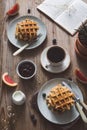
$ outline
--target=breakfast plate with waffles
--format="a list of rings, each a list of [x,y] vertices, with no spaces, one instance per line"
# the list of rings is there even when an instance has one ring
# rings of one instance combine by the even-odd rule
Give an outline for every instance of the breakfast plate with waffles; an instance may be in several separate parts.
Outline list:
[[[23,46],[27,43],[31,44],[25,49],[33,49],[39,46],[43,43],[46,38],[47,32],[45,24],[38,18],[34,16],[26,15],[27,16],[22,16],[15,19],[10,23],[7,29],[7,36],[11,44],[13,44],[15,47],[20,48]],[[41,37],[37,38],[40,33],[41,35]],[[37,39],[38,40],[33,40],[33,39]]]
[[[70,87],[65,86],[65,87],[61,84],[64,82],[65,82],[73,87],[73,88],[77,93],[78,91],[78,94],[81,100],[83,101],[83,96],[81,91],[77,85],[73,82],[67,79],[63,78],[56,78],[52,79],[46,82],[41,88],[38,94],[37,99],[37,103],[40,113],[49,121],[55,124],[64,125],[65,125],[69,124],[74,123],[78,120],[79,116],[80,115],[75,106],[74,100],[73,97],[73,93],[69,90],[72,90],[68,88]]]

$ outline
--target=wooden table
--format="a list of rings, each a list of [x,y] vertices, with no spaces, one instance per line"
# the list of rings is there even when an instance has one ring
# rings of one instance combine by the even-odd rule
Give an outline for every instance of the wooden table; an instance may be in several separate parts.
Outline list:
[[[79,86],[83,94],[84,100],[87,104],[87,86],[84,85],[78,82],[75,77],[74,73],[73,73],[76,67],[79,67],[85,74],[87,77],[87,62],[78,57],[75,52],[74,45],[76,37],[76,35],[72,37],[52,21],[36,9],[37,5],[38,5],[44,0],[0,0],[0,73],[1,77],[0,84],[0,130],[55,130],[59,130],[64,129],[58,125],[53,124],[48,121],[42,116],[38,110],[36,103],[36,97],[35,93],[40,89],[45,82],[51,79],[56,78],[72,78],[75,83]],[[12,54],[18,49],[8,41],[7,34],[7,28],[10,22],[16,18],[16,17],[24,15],[28,15],[28,9],[30,9],[31,10],[30,15],[33,15],[37,17],[42,20],[45,24],[47,28],[47,37],[43,44],[37,48],[33,50],[30,50],[24,51],[17,56],[14,57]],[[61,73],[57,74],[53,74],[46,71],[41,67],[40,61],[40,57],[43,50],[47,47],[51,45],[52,45],[52,41],[55,37],[57,41],[57,44],[61,46],[67,50],[69,54],[71,59],[71,63],[68,69],[65,71]],[[25,59],[30,59],[36,63],[37,67],[37,73],[33,79],[27,81],[20,79],[16,72],[16,67],[19,62]],[[12,101],[11,97],[13,93],[16,90],[20,90],[24,92],[27,98],[27,99],[24,105],[19,107],[13,104]],[[18,86],[14,88],[11,88],[6,85],[2,82],[2,75],[4,72],[8,72],[13,79],[18,83]],[[5,15],[7,10],[8,10],[16,3],[14,2],[18,2],[20,6],[19,15],[9,18],[6,20],[4,20]],[[67,129],[75,130],[79,129],[80,130],[86,130],[87,128],[86,123],[85,125],[80,117],[77,122],[69,128]],[[11,114],[11,116],[9,116],[9,111]],[[32,118],[34,118],[37,120],[32,120]]]

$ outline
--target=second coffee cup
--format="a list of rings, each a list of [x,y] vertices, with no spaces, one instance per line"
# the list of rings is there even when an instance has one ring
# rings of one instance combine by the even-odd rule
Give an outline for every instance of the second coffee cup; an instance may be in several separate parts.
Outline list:
[[[65,58],[66,54],[64,49],[63,48],[56,45],[54,46],[50,46],[48,50],[47,51],[47,60],[49,61],[50,65],[55,66],[62,65],[63,62]]]

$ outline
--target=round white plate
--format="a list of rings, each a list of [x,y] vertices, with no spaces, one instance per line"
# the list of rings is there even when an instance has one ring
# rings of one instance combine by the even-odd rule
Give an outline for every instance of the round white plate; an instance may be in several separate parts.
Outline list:
[[[67,51],[65,50],[66,55],[65,60],[64,60],[62,65],[58,66],[54,66],[56,67],[49,65],[50,64],[48,60],[46,55],[47,51],[50,47],[51,46],[47,47],[48,48],[44,49],[41,55],[41,64],[44,69],[49,72],[54,73],[59,73],[64,71],[69,67],[70,63],[70,57]]]
[[[56,79],[52,79],[45,83],[41,88],[38,94],[37,101],[38,107],[42,115],[49,121],[56,124],[63,125],[67,125],[68,123],[72,123],[74,121],[79,117],[79,113],[76,108],[74,104],[71,109],[64,112],[60,112],[56,113],[51,111],[48,107],[46,103],[46,101],[43,97],[43,95],[42,97],[43,93],[46,93],[47,96],[51,89],[52,88],[58,84],[63,82],[64,81],[68,84],[72,86],[75,92],[78,92],[78,94],[81,100],[82,99],[83,101],[83,96],[78,86],[71,81],[63,78],[54,78]]]
[[[26,43],[24,41],[18,40],[15,38],[15,31],[17,23],[21,21],[26,19],[27,18],[31,19],[32,20],[36,21],[39,27],[38,34],[40,34],[41,32],[42,35],[38,40],[34,42],[30,45],[28,45],[30,46],[25,49],[33,49],[37,47],[43,43],[46,37],[47,31],[46,30],[46,26],[45,25],[41,20],[34,16],[26,15],[27,16],[22,16],[15,19],[9,24],[7,31],[7,36],[9,40],[12,44],[18,48],[20,48]]]

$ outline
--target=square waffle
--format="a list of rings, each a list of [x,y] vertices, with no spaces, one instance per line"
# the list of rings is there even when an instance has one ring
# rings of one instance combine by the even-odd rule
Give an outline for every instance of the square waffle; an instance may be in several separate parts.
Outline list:
[[[57,110],[58,111],[62,111],[62,112],[66,110],[70,110],[71,106],[73,105],[75,101],[74,100],[74,95],[70,90],[70,89],[65,86],[63,86],[60,84],[58,84],[58,85],[52,88],[46,98],[46,101],[49,108],[54,111]]]
[[[34,21],[29,19],[26,19],[22,21],[17,23],[16,27],[15,36],[17,39],[25,41],[29,41],[34,39],[37,38],[37,30],[40,28],[36,25],[38,24]]]

